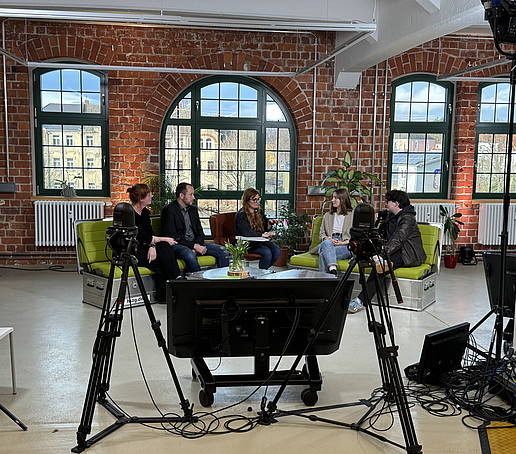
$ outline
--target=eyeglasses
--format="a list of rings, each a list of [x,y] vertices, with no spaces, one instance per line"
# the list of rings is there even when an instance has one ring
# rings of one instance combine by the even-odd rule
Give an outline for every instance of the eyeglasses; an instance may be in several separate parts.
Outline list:
[[[248,200],[255,202],[260,202],[261,198],[262,197],[254,197]]]

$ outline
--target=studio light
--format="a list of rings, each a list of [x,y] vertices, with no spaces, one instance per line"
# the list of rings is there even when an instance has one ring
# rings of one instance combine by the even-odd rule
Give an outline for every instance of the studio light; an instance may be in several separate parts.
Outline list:
[[[481,0],[485,10],[484,18],[489,22],[495,41],[500,44],[516,44],[516,0]]]

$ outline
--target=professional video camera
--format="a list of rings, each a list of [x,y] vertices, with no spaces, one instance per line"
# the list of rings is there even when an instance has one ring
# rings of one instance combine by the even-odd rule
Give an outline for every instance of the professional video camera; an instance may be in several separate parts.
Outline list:
[[[484,18],[489,22],[496,44],[516,44],[516,0],[481,0],[485,10]]]
[[[374,209],[370,204],[364,203],[359,203],[354,211],[353,218],[353,225],[350,231],[351,238],[348,245],[349,250],[356,255],[358,260],[369,260],[373,255],[378,255],[382,248],[383,240],[380,236],[379,231],[375,226],[375,213]]]
[[[120,257],[123,252],[127,252],[134,253],[134,251],[128,251],[129,245],[133,243],[138,231],[137,227],[135,225],[135,213],[133,207],[127,203],[120,203],[115,206],[113,217],[113,226],[106,229],[106,240],[108,245],[113,251],[115,257]]]

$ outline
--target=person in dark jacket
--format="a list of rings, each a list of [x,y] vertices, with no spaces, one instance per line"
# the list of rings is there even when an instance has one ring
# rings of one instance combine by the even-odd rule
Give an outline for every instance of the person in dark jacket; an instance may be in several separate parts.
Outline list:
[[[174,238],[178,243],[173,246],[173,250],[177,257],[185,261],[187,272],[191,272],[200,271],[200,266],[196,256],[206,255],[215,257],[216,261],[217,267],[225,267],[229,265],[229,259],[227,251],[224,247],[211,243],[205,243],[203,229],[201,224],[197,207],[192,204],[195,199],[193,186],[187,183],[181,182],[176,188],[176,200],[171,203],[164,208],[161,214],[161,225],[163,234]]]
[[[138,230],[136,239],[138,243],[138,247],[135,255],[138,261],[138,265],[145,267],[155,272],[157,276],[156,282],[157,286],[156,299],[159,302],[165,302],[166,292],[166,280],[175,279],[180,276],[180,270],[172,248],[176,243],[174,238],[156,236],[152,228],[149,211],[146,207],[150,204],[152,198],[152,194],[147,184],[136,184],[127,190],[135,213],[135,224]]]
[[[416,213],[414,208],[410,203],[409,198],[405,191],[397,190],[391,190],[386,193],[386,201],[387,207],[385,220],[380,227],[380,234],[386,241],[385,248],[388,252],[394,269],[405,267],[412,267],[421,265],[427,257],[423,247],[421,235],[416,219]],[[364,295],[362,290],[359,296],[350,302],[349,311],[353,313],[364,309],[363,303]],[[370,277],[367,282],[367,289],[369,297],[373,298],[376,290],[374,280]],[[384,257],[373,256],[374,262],[381,261]]]
[[[235,235],[251,238],[256,237],[256,241],[249,240],[249,252],[261,255],[259,262],[259,269],[268,269],[277,261],[281,253],[281,248],[277,245],[268,240],[275,233],[270,231],[274,221],[269,220],[260,209],[260,196],[258,191],[253,188],[247,188],[242,197],[242,207],[237,213],[235,217]]]

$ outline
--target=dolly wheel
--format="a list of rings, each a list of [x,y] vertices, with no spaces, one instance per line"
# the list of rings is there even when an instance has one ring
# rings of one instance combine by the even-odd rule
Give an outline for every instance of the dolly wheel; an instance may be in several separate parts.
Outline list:
[[[199,400],[200,404],[204,407],[211,407],[214,402],[214,395],[211,393],[207,393],[203,390],[200,390],[199,395]]]
[[[305,389],[301,392],[301,398],[303,402],[306,406],[313,406],[317,403],[318,399],[318,396],[316,391],[309,388]]]

